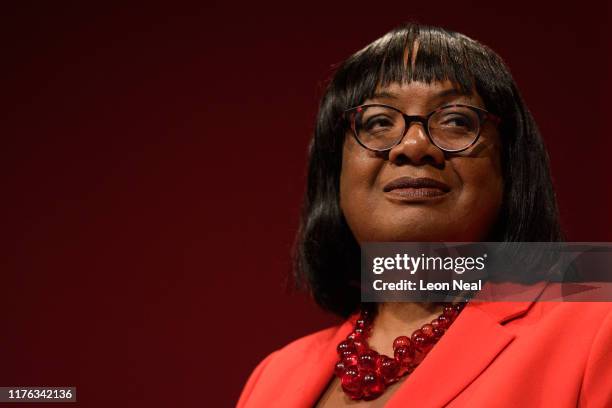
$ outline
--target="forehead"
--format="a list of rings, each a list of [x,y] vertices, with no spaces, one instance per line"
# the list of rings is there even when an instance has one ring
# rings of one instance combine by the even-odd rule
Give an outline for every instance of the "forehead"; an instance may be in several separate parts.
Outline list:
[[[400,83],[395,82],[385,86],[380,86],[376,88],[373,96],[366,101],[378,100],[399,103],[403,106],[430,106],[453,102],[461,102],[479,106],[484,106],[482,99],[474,89],[467,93],[462,91],[460,87],[449,80],[444,81],[436,81],[429,83],[417,81],[413,81]]]

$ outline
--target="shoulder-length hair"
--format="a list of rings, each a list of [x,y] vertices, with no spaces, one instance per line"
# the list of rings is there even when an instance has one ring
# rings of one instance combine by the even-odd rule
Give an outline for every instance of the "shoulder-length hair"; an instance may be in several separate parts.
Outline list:
[[[345,317],[354,312],[360,304],[360,249],[345,220],[339,204],[339,183],[342,160],[342,153],[347,124],[340,120],[344,110],[359,105],[374,94],[376,89],[396,82],[401,83],[416,81],[427,83],[449,80],[467,94],[474,88],[484,101],[486,109],[502,118],[499,130],[502,144],[501,155],[504,189],[502,208],[488,241],[562,241],[558,217],[558,210],[549,170],[548,156],[537,127],[520,94],[508,68],[500,57],[488,47],[464,35],[438,27],[409,23],[393,30],[351,56],[339,66],[328,85],[320,103],[314,135],[310,143],[307,182],[300,224],[294,248],[294,277],[298,286],[309,290],[316,302],[324,309]]]

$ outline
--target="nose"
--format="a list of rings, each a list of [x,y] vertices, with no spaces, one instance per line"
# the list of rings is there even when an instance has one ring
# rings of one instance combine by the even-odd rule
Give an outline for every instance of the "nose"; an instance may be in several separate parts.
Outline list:
[[[427,134],[423,123],[415,122],[410,122],[403,138],[398,145],[394,146],[389,152],[389,161],[398,165],[409,163],[416,165],[430,164],[438,167],[444,164],[445,157],[443,151],[432,143]]]

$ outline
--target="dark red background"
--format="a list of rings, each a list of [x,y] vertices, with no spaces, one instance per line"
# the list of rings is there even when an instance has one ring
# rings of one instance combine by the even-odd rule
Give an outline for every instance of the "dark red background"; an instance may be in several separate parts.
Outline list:
[[[570,240],[612,241],[610,162],[610,21],[605,2],[548,8],[537,3],[458,2],[428,6],[414,2],[335,3],[329,2],[279,6],[245,5],[229,2],[183,6],[174,3],[124,7],[61,2],[23,3],[1,11],[2,98],[1,197],[2,228],[1,279],[0,385],[76,385],[82,406],[233,406],[250,371],[265,355],[293,339],[336,322],[302,296],[289,293],[284,285],[304,182],[307,145],[323,83],[333,65],[403,21],[413,19],[458,30],[491,46],[508,62],[548,144],[564,223]]]

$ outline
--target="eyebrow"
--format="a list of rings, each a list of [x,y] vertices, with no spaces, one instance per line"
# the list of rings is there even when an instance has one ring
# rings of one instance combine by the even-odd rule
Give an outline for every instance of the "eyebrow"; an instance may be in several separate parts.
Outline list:
[[[471,94],[464,92],[456,88],[450,88],[439,92],[434,95],[433,94],[433,98],[439,99],[450,96],[467,96]],[[376,98],[399,99],[399,95],[395,93],[391,92],[384,91],[380,91],[375,93],[372,97],[372,99]]]

